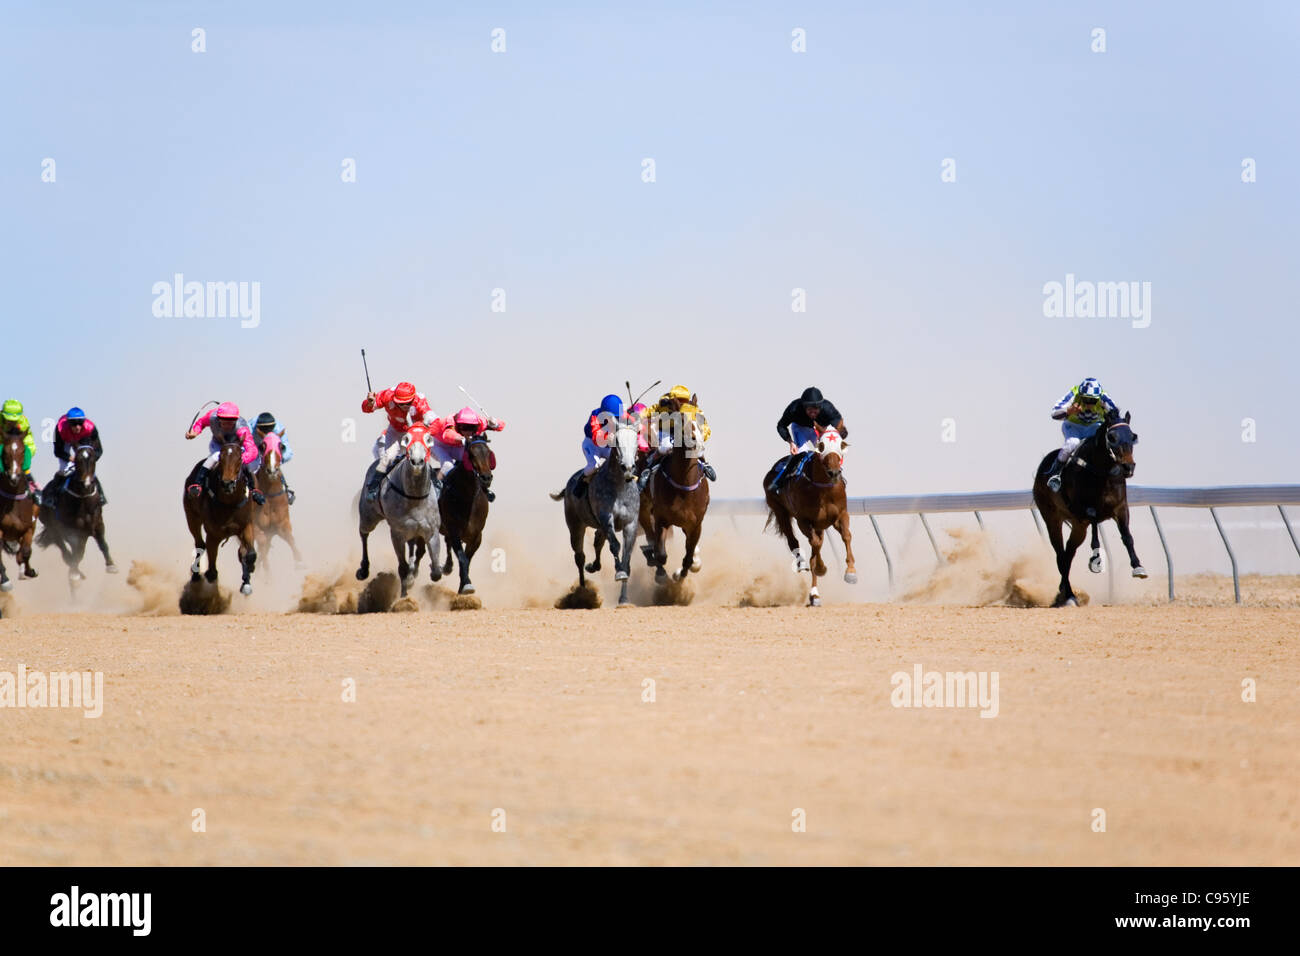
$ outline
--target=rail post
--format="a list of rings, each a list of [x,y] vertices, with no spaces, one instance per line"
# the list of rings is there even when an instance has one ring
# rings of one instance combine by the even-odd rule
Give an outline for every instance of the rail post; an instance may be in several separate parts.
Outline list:
[[[929,539],[936,556],[937,562],[941,565],[945,563],[943,556],[938,547],[935,539],[924,513],[918,511],[918,516]]]
[[[1148,506],[1154,522],[1165,557],[1167,570],[1168,588],[1168,596],[1172,603],[1175,599],[1174,575],[1171,556],[1155,507],[1156,506]]]
[[[1225,531],[1219,519],[1215,508],[1210,505],[1209,510],[1222,539],[1230,559],[1233,578],[1235,603],[1241,604],[1238,567],[1236,558]]]
[[[888,580],[891,592],[894,584],[894,578],[893,565],[880,528],[875,516],[868,514],[870,520],[881,547],[887,567]]]

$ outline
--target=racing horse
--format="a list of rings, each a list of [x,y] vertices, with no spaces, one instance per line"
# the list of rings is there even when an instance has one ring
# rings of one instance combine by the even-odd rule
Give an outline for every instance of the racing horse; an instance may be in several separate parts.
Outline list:
[[[673,577],[680,582],[692,571],[699,572],[700,566],[696,551],[710,498],[709,483],[699,463],[698,425],[691,420],[689,424],[696,441],[677,442],[650,478],[640,502],[640,523],[649,542],[643,548],[648,563],[656,568],[655,583],[662,584],[667,581],[666,565],[667,561],[666,537],[671,526],[681,528],[685,534],[685,552],[680,570]]]
[[[787,476],[776,493],[768,489],[786,459],[778,460],[766,474],[763,484],[769,514],[764,530],[774,522],[790,547],[796,572],[811,571],[809,606],[822,606],[817,581],[829,572],[820,554],[827,527],[834,527],[842,538],[846,553],[845,583],[857,583],[845,486],[841,478],[843,451],[848,446],[836,429],[828,427],[820,433],[811,451],[801,450],[785,467],[796,469]],[[811,562],[804,560],[792,527],[796,522],[810,544]]]
[[[439,503],[442,533],[447,546],[445,565],[432,573],[435,581],[452,572],[453,556],[458,563],[460,580],[458,594],[473,594],[475,589],[470,579],[469,570],[472,559],[480,544],[489,509],[489,493],[496,461],[486,434],[480,434],[467,439],[461,458],[445,477]]]
[[[1061,490],[1053,493],[1047,485],[1047,471],[1059,452],[1052,450],[1041,460],[1033,485],[1034,501],[1045,523],[1061,577],[1053,607],[1076,606],[1078,602],[1069,582],[1069,573],[1075,554],[1091,527],[1092,555],[1089,564],[1090,572],[1099,573],[1102,569],[1098,537],[1098,525],[1106,520],[1114,519],[1130,559],[1133,578],[1149,577],[1136,554],[1130,527],[1125,481],[1135,473],[1133,447],[1139,438],[1131,429],[1131,411],[1121,418],[1113,411],[1094,434],[1083,440],[1061,473]],[[1067,523],[1071,529],[1068,539],[1063,539],[1063,527]]]
[[[221,446],[216,467],[209,472],[202,493],[197,497],[190,497],[185,489],[196,483],[201,461],[189,472],[182,494],[186,520],[194,542],[194,557],[191,567],[191,582],[199,582],[201,561],[206,550],[207,568],[203,576],[210,584],[218,580],[216,561],[219,549],[226,540],[232,538],[237,540],[242,579],[240,593],[246,596],[252,593],[250,578],[256,563],[253,506],[245,479],[242,459],[243,445],[239,442],[227,442]]]
[[[615,580],[621,583],[619,606],[627,606],[631,558],[637,534],[641,495],[637,482],[636,467],[639,429],[631,423],[620,421],[615,428],[609,457],[586,482],[585,492],[580,494],[577,489],[583,470],[575,471],[561,491],[549,495],[553,501],[562,500],[575,562],[579,575],[579,587],[585,587],[585,572],[599,573],[601,549],[607,542],[615,565]],[[586,565],[583,547],[587,528],[594,528],[594,560]]]
[[[391,541],[397,558],[402,597],[406,596],[418,573],[420,561],[428,548],[431,563],[430,577],[436,581],[439,547],[439,508],[434,486],[434,474],[437,464],[430,453],[434,438],[423,425],[412,425],[401,439],[402,453],[381,481],[379,495],[375,501],[368,500],[365,491],[378,462],[372,462],[367,471],[359,503],[359,531],[362,547],[362,559],[356,574],[357,580],[365,580],[369,575],[368,537],[381,520],[388,523]],[[408,543],[414,545],[413,561],[407,559]]]
[[[31,564],[33,538],[40,509],[29,488],[28,479],[23,467],[25,448],[23,437],[12,431],[4,436],[0,457],[3,472],[0,476],[0,546],[0,590],[11,591],[13,586],[8,577],[3,560],[3,551],[16,556],[17,563],[23,566],[23,576],[35,578],[38,574]]]
[[[302,568],[304,563],[293,534],[288,501],[282,471],[282,448],[279,435],[272,431],[264,437],[260,468],[255,474],[255,483],[266,499],[265,504],[254,511],[254,533],[257,550],[263,555],[264,565],[269,575],[270,567],[267,558],[272,540],[276,537],[282,538],[290,547],[296,567]]]
[[[112,559],[106,539],[102,508],[96,474],[96,450],[92,445],[83,444],[76,447],[73,458],[74,470],[69,474],[56,474],[41,492],[44,505],[38,513],[42,526],[35,543],[42,547],[57,546],[68,569],[70,587],[86,579],[80,568],[88,540],[93,537],[104,558],[107,573],[117,573],[118,569]]]

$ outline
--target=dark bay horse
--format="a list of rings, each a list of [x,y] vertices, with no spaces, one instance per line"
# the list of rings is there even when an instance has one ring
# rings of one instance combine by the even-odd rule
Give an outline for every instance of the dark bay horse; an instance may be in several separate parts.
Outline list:
[[[87,443],[75,448],[73,473],[66,475],[58,474],[43,488],[42,497],[44,505],[40,510],[41,529],[35,543],[42,547],[57,546],[69,572],[69,581],[72,586],[86,578],[80,569],[88,540],[93,537],[103,555],[108,573],[116,573],[118,569],[113,561],[106,541],[102,507],[96,475],[96,449]]]
[[[304,562],[294,537],[284,479],[282,472],[282,450],[279,436],[271,431],[264,439],[261,464],[255,475],[255,485],[265,498],[265,504],[254,510],[254,531],[256,547],[262,556],[266,570],[269,575],[269,564],[267,558],[272,540],[276,537],[283,539],[290,547],[296,567],[303,568]]]
[[[579,575],[579,587],[585,587],[585,572],[599,573],[601,549],[607,543],[615,564],[615,580],[621,583],[619,605],[627,605],[631,558],[638,527],[641,494],[637,482],[636,467],[639,429],[628,422],[620,422],[616,427],[609,457],[587,481],[583,493],[578,491],[582,470],[573,473],[562,491],[550,494],[553,501],[564,501],[565,518],[570,534],[571,546]],[[586,528],[595,528],[594,542],[595,558],[590,564],[585,564],[584,544]]]
[[[778,492],[768,490],[782,462],[778,461],[768,472],[763,483],[769,514],[765,528],[775,522],[779,532],[785,537],[795,561],[795,571],[800,572],[811,570],[809,606],[821,606],[817,580],[829,572],[820,555],[825,530],[833,526],[843,539],[846,552],[846,566],[844,581],[856,584],[857,578],[852,548],[845,486],[840,476],[844,449],[848,445],[834,428],[827,428],[820,434],[813,453],[807,455],[801,468],[793,460],[788,467],[797,471],[785,476]],[[797,523],[811,547],[811,565],[802,557],[792,523]]]
[[[21,435],[11,432],[3,436],[3,445],[0,449],[0,464],[3,470],[0,474],[0,546],[0,590],[9,591],[13,588],[4,566],[3,551],[16,556],[18,564],[23,566],[23,576],[30,578],[37,577],[37,572],[31,565],[32,547],[39,509],[30,490],[27,476],[23,469],[25,446]]]
[[[1093,553],[1089,567],[1094,573],[1101,570],[1097,525],[1106,520],[1114,519],[1130,559],[1133,577],[1145,579],[1148,575],[1136,554],[1130,529],[1125,480],[1135,472],[1133,447],[1138,437],[1130,428],[1131,412],[1121,418],[1112,413],[1096,432],[1080,444],[1071,462],[1061,472],[1061,490],[1055,493],[1048,488],[1046,473],[1059,452],[1052,450],[1041,460],[1033,485],[1033,499],[1046,525],[1061,577],[1053,607],[1078,605],[1069,581],[1069,572],[1076,552],[1091,527]],[[1063,540],[1063,527],[1070,524],[1069,540]]]
[[[700,466],[698,452],[693,451],[701,445],[698,441],[676,444],[651,476],[641,499],[639,517],[649,543],[643,547],[648,563],[656,568],[655,579],[660,585],[667,581],[666,565],[667,561],[666,537],[671,526],[681,528],[685,534],[685,552],[680,571],[673,576],[680,582],[691,571],[699,571],[700,565],[696,555],[704,518],[710,499],[709,483]],[[691,428],[699,429],[692,421]]]
[[[433,438],[422,425],[412,425],[401,439],[403,452],[381,481],[379,498],[371,502],[364,493],[378,462],[369,465],[359,503],[359,531],[362,547],[362,559],[356,574],[357,580],[365,580],[369,575],[368,536],[382,520],[388,523],[391,542],[397,558],[402,597],[406,596],[418,573],[420,561],[428,549],[431,563],[430,577],[436,581],[439,547],[439,508],[433,480],[437,463],[430,453]],[[414,559],[408,562],[408,545],[414,544]]]
[[[217,581],[216,559],[220,546],[229,538],[237,539],[242,575],[240,592],[246,596],[252,593],[251,577],[257,558],[254,537],[253,506],[245,480],[242,460],[243,446],[238,441],[222,445],[216,467],[210,471],[202,494],[193,499],[184,489],[195,483],[202,462],[197,463],[187,478],[182,492],[186,520],[194,542],[194,558],[191,568],[191,582],[199,581],[200,562],[206,550],[207,568],[203,576],[210,584]]]
[[[467,440],[462,458],[445,477],[439,503],[442,531],[447,547],[446,562],[439,572],[434,574],[434,580],[451,573],[453,555],[458,563],[460,580],[458,594],[473,594],[475,589],[470,579],[469,570],[472,559],[479,547],[489,510],[488,496],[496,462],[486,434],[478,434]]]

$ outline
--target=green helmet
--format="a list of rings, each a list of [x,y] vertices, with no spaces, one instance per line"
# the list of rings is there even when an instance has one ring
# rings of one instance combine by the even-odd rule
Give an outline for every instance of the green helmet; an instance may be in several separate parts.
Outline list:
[[[5,420],[12,421],[16,421],[23,416],[23,407],[21,402],[15,399],[8,399],[4,401],[2,410],[0,412]]]

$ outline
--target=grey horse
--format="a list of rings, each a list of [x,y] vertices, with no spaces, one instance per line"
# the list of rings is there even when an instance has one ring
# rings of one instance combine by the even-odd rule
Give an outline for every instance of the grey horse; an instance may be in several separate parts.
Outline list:
[[[359,530],[362,546],[362,560],[356,574],[357,580],[365,580],[369,575],[368,536],[382,519],[387,521],[394,550],[397,557],[402,596],[406,596],[418,573],[420,560],[427,547],[431,560],[431,571],[437,568],[439,548],[439,507],[433,480],[437,463],[429,456],[433,437],[419,426],[410,429],[401,440],[404,453],[384,477],[378,499],[374,501],[367,500],[364,483],[359,503]],[[407,542],[415,544],[414,563],[407,561]],[[365,476],[368,483],[377,463],[372,463]]]
[[[634,425],[620,422],[616,428],[608,459],[585,484],[585,494],[577,490],[582,474],[581,469],[571,477],[562,491],[549,495],[554,501],[564,500],[565,517],[570,533],[571,545],[579,575],[579,586],[585,586],[585,572],[597,573],[600,569],[601,548],[607,542],[615,564],[615,580],[622,582],[619,605],[628,605],[628,578],[638,527],[641,494],[637,484],[635,471],[638,430]],[[587,528],[595,528],[594,544],[595,556],[591,564],[584,565],[583,545]],[[619,541],[620,532],[622,536],[621,551]]]

